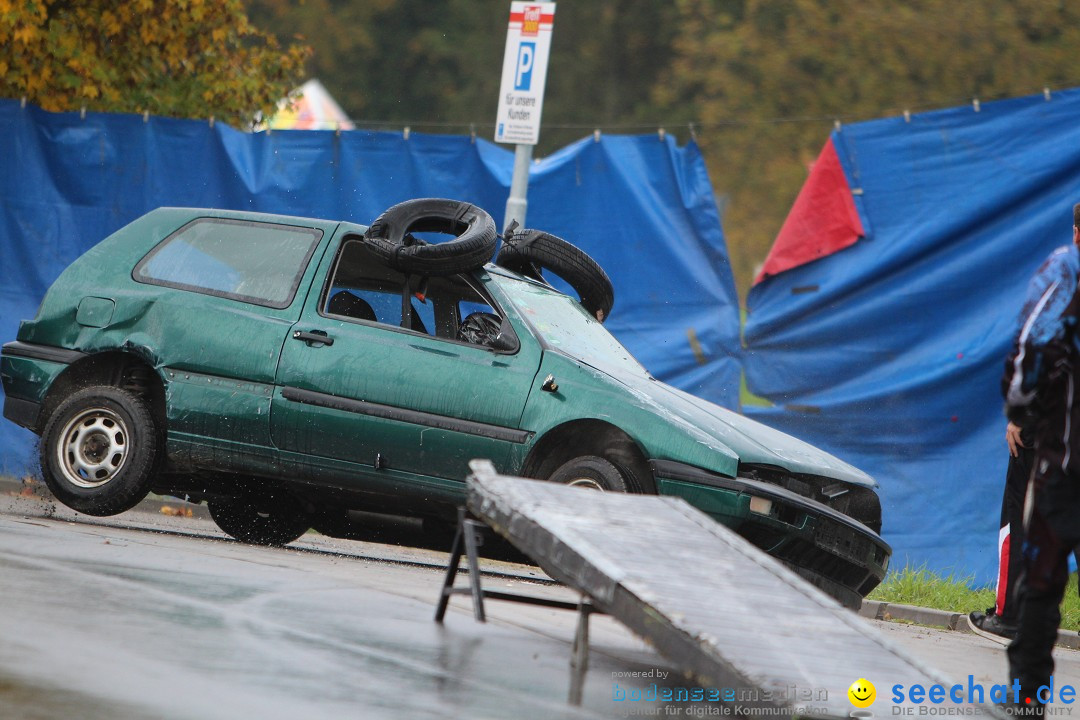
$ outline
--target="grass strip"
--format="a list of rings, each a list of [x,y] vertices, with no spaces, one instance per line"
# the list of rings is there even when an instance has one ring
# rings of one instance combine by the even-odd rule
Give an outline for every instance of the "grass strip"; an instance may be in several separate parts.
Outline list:
[[[888,573],[882,583],[869,595],[867,599],[906,604],[966,614],[974,610],[984,610],[995,605],[995,590],[991,587],[973,587],[974,576],[961,577],[951,574],[945,575],[930,571],[923,567],[908,567]],[[1080,597],[1077,590],[1077,573],[1072,573],[1062,607],[1061,629],[1080,631]]]

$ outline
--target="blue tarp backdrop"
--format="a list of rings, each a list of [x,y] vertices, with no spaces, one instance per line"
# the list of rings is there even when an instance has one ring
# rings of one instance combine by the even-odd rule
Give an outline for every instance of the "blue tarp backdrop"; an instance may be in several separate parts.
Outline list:
[[[895,546],[894,568],[912,562],[989,581],[995,577],[997,528],[1007,455],[999,380],[1028,279],[1053,248],[1071,242],[1072,206],[1080,196],[1080,89],[1062,92],[927,113],[844,126],[831,135],[855,199],[866,236],[847,249],[769,278],[752,288],[748,301],[746,372],[751,390],[776,402],[776,407],[747,413],[831,451],[874,475],[882,485],[886,538]]]
[[[489,142],[465,137],[379,132],[283,131],[249,134],[209,122],[110,114],[51,114],[9,99],[0,104],[0,341],[14,340],[19,320],[32,317],[47,287],[73,259],[115,230],[159,205],[253,210],[369,223],[388,206],[413,197],[447,197],[469,201],[488,210],[501,228],[514,154]],[[656,377],[727,407],[737,406],[740,366],[738,303],[712,188],[698,146],[677,147],[672,138],[608,136],[584,139],[531,166],[527,226],[549,231],[582,247],[606,269],[616,288],[615,306],[607,326]],[[0,470],[19,473],[32,467],[32,434],[0,420]]]

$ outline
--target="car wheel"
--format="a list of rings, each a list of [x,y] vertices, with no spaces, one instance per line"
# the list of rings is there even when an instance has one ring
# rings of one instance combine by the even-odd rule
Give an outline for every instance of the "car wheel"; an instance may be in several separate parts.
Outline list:
[[[614,302],[614,291],[610,279],[598,263],[582,250],[563,239],[546,232],[534,230],[519,230],[506,239],[496,258],[496,264],[527,276],[541,278],[540,268],[546,268],[564,280],[578,293],[582,307],[602,322],[609,316]]]
[[[309,518],[293,500],[277,499],[264,503],[257,503],[251,499],[242,497],[208,501],[208,509],[213,520],[223,532],[242,542],[261,545],[284,545],[297,539],[306,533],[310,525]]]
[[[600,456],[583,456],[572,460],[562,465],[550,476],[549,481],[596,490],[615,492],[627,492],[628,488],[625,478],[615,465]]]
[[[328,537],[339,538],[346,538],[352,529],[352,524],[348,510],[341,508],[333,508],[327,507],[318,509],[311,515],[310,520],[311,527],[320,533]]]
[[[42,434],[39,449],[41,468],[45,483],[59,501],[77,511],[94,516],[116,515],[133,507],[146,497],[151,487],[159,453],[160,439],[148,402],[140,396],[114,386],[95,386],[79,391],[60,404],[50,417]]]

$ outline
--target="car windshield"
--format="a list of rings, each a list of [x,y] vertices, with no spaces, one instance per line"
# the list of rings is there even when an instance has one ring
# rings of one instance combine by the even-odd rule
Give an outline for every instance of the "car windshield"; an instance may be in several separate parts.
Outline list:
[[[611,334],[573,298],[531,282],[513,279],[499,274],[498,283],[509,295],[514,304],[537,332],[548,346],[598,369],[605,370],[619,370],[643,377],[649,377],[647,372]]]

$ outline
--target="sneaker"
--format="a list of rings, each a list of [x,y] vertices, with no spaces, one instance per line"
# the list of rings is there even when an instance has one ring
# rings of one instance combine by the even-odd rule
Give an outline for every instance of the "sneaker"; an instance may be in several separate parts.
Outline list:
[[[984,612],[974,611],[968,615],[968,623],[972,631],[979,635],[1006,645],[1016,634],[1017,630],[1016,625],[1003,621],[991,608]]]

